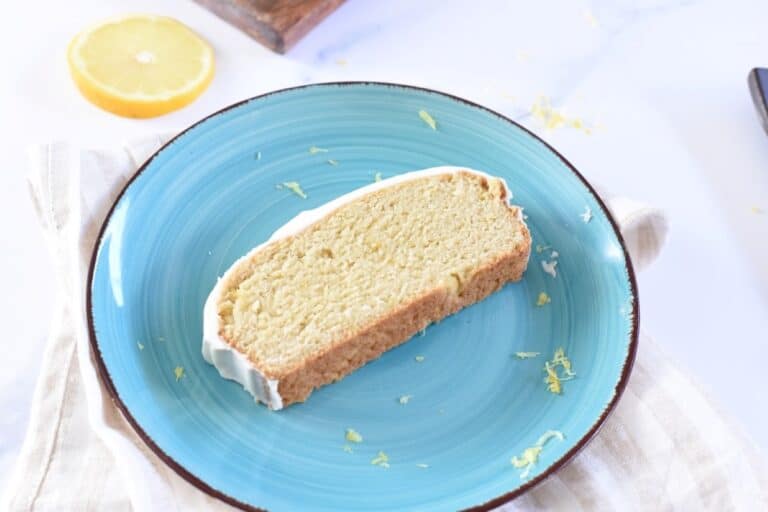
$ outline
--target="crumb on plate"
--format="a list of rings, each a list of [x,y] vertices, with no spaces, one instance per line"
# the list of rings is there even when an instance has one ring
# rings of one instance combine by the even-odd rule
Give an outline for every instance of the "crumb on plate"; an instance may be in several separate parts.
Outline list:
[[[556,267],[558,262],[554,260],[550,261],[542,261],[541,264],[543,269],[545,273],[549,274],[551,277],[556,278],[557,276],[557,272]]]

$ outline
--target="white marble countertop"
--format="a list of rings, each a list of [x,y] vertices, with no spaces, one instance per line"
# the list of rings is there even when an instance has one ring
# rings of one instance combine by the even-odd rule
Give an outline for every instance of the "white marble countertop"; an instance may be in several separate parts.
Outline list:
[[[21,444],[46,336],[55,288],[54,275],[25,184],[24,147],[30,143],[67,138],[95,146],[154,131],[178,130],[213,111],[241,99],[281,87],[327,80],[377,80],[421,85],[461,95],[516,118],[554,144],[589,179],[615,191],[666,208],[671,221],[671,236],[661,259],[639,277],[643,330],[654,337],[768,453],[768,403],[763,392],[768,336],[768,137],[761,129],[747,92],[746,75],[753,66],[768,66],[767,3],[763,0],[706,1],[624,0],[555,0],[548,2],[488,0],[473,3],[449,0],[394,1],[349,0],[286,56],[274,55],[192,2],[176,0],[73,0],[47,3],[41,16],[39,3],[15,2],[0,20],[0,52],[4,69],[0,81],[0,144],[5,164],[0,176],[0,279],[6,291],[0,298],[0,320],[6,326],[0,368],[0,486],[5,479]],[[183,110],[154,120],[127,120],[107,114],[86,103],[76,92],[67,73],[64,55],[67,42],[81,27],[110,15],[143,11],[171,15],[190,25],[212,43],[217,53],[217,76],[207,93]],[[599,126],[591,136],[566,127],[549,133],[527,114],[537,95],[549,95],[554,105]]]

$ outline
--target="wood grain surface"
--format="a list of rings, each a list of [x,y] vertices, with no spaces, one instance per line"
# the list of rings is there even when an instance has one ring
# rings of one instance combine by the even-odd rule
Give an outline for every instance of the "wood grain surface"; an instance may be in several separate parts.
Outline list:
[[[345,0],[194,0],[221,18],[242,30],[269,48],[279,53],[285,53],[297,42],[329,14],[337,8]]]

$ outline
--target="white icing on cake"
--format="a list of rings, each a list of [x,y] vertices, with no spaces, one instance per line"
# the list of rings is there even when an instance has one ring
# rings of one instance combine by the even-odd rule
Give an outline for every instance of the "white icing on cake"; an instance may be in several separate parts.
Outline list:
[[[215,367],[224,378],[236,381],[258,401],[264,403],[272,410],[283,409],[282,399],[278,391],[279,381],[267,378],[255,368],[245,355],[230,345],[219,336],[219,318],[217,310],[217,304],[223,280],[232,269],[268,243],[294,235],[326,216],[338,208],[366,194],[400,183],[424,177],[457,172],[462,170],[491,179],[499,179],[507,193],[508,203],[512,195],[505,181],[501,178],[491,176],[486,173],[464,167],[448,166],[440,166],[403,174],[375,182],[344,195],[317,208],[301,212],[273,233],[269,240],[257,246],[235,262],[217,282],[207,299],[204,308],[204,318],[202,352],[204,359]],[[518,218],[523,224],[522,210],[518,209]]]

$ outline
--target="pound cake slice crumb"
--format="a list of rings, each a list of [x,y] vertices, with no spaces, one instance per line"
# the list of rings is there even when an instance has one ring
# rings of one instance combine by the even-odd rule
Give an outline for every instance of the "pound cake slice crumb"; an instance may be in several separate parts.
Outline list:
[[[519,208],[509,204],[509,192],[503,180],[470,169],[441,167],[408,173],[370,185],[296,217],[265,242],[237,261],[220,279],[205,304],[203,355],[224,377],[240,382],[254,397],[274,410],[307,399],[312,390],[341,378],[403,342],[429,325],[493,293],[506,283],[520,279],[528,263],[531,239]]]

